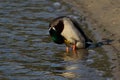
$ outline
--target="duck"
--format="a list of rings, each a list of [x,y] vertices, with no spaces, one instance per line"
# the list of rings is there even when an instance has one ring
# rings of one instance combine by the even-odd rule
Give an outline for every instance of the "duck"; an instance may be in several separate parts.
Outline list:
[[[77,20],[73,19],[73,18],[66,16],[61,16],[59,17],[58,17],[52,20],[49,25],[49,33],[51,37],[52,41],[58,44],[65,44],[66,46],[66,52],[69,52],[69,48],[72,48],[72,51],[75,52],[76,52],[77,49],[81,49],[89,47],[92,42],[92,40],[88,38],[84,32],[81,28],[82,27],[78,24]]]

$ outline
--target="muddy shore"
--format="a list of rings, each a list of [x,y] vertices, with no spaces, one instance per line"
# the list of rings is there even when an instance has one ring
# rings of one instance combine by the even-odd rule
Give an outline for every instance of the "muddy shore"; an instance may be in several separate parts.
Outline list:
[[[115,40],[110,44],[112,45],[108,45],[104,46],[103,47],[107,53],[106,53],[108,56],[110,60],[110,61],[112,64],[111,66],[113,75],[115,80],[119,80],[120,78],[120,66],[119,68],[120,64],[120,32],[119,34],[120,30],[120,13],[119,15],[120,11],[120,1],[118,0],[113,1],[113,0],[84,0],[65,0],[63,1],[67,3],[68,4],[69,4],[76,10],[81,14],[85,16],[86,22],[87,20],[92,27],[91,29],[93,33],[94,33],[98,32],[96,33],[98,34],[100,38],[98,38],[100,39],[96,38],[96,40],[102,39],[101,40],[105,38],[106,39],[110,39]],[[98,37],[97,35],[94,35],[94,37]]]

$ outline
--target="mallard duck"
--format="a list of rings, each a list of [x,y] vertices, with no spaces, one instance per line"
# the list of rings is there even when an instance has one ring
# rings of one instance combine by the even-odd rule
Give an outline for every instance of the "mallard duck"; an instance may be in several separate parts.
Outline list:
[[[49,25],[49,32],[51,37],[54,42],[58,44],[63,44],[63,42],[66,46],[66,52],[68,52],[70,47],[72,47],[72,49],[75,53],[76,49],[85,48],[87,48],[90,44],[90,43],[93,41],[88,38],[80,27],[76,20],[73,19],[69,17],[65,16],[60,16],[62,17],[58,17],[53,20],[52,21]]]

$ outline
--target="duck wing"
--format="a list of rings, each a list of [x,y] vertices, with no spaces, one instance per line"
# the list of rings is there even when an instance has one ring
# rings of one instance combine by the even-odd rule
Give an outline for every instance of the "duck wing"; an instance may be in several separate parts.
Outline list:
[[[73,23],[75,26],[79,31],[84,38],[86,43],[86,47],[90,46],[91,45],[93,41],[86,36],[86,35],[79,24],[75,19],[71,18],[70,18]]]

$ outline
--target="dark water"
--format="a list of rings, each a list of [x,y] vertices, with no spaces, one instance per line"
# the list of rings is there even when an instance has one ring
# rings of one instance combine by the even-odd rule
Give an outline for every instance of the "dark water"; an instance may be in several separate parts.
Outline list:
[[[108,58],[105,54],[105,52],[100,49],[90,50],[87,53],[87,50],[80,50],[79,49],[78,54],[73,54],[72,52],[69,54],[65,53],[65,47],[64,45],[60,45],[54,44],[51,40],[49,36],[48,29],[49,21],[58,16],[64,15],[68,15],[72,16],[76,18],[81,18],[75,13],[77,12],[72,11],[70,6],[62,2],[54,0],[1,0],[0,3],[0,80],[112,80],[111,72],[109,66],[110,68],[110,63],[108,62]]]

